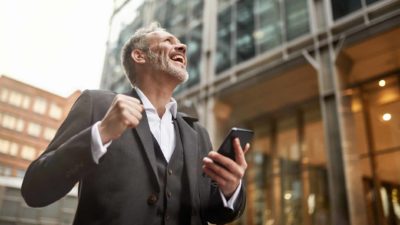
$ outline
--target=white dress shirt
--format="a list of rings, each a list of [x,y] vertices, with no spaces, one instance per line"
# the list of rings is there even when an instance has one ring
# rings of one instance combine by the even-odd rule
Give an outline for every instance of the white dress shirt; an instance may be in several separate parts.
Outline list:
[[[157,141],[167,162],[169,161],[175,148],[176,143],[175,131],[173,122],[173,118],[176,118],[177,112],[177,103],[175,99],[171,97],[171,100],[165,107],[166,110],[163,116],[160,118],[155,108],[149,100],[139,88],[135,87],[135,89],[139,96],[143,104],[146,114],[151,132]],[[91,130],[92,139],[91,144],[91,148],[92,154],[94,161],[98,164],[100,159],[107,151],[108,146],[111,144],[111,141],[103,145],[101,139],[98,127],[101,121],[94,124]],[[238,187],[235,191],[231,198],[227,201],[225,197],[221,191],[220,192],[221,197],[225,207],[233,209],[234,202],[237,198],[241,188],[241,180]]]

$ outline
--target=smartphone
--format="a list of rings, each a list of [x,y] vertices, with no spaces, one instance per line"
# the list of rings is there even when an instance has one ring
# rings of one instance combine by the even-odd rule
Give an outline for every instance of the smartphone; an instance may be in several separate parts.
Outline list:
[[[232,159],[233,160],[235,160],[235,154],[232,141],[233,142],[234,138],[238,137],[239,138],[242,149],[244,149],[246,144],[251,142],[252,138],[253,138],[254,132],[251,130],[246,129],[242,128],[233,127],[230,131],[226,137],[217,152]]]

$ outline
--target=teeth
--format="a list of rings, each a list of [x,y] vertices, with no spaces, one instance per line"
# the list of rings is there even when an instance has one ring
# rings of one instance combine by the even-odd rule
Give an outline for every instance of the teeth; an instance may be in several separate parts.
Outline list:
[[[178,61],[183,62],[183,57],[179,55],[176,55],[171,58],[174,60],[180,60]]]

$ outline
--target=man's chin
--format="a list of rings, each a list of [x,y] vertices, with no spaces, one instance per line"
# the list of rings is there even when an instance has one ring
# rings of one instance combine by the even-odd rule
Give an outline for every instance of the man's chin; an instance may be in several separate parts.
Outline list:
[[[181,84],[186,83],[188,81],[189,77],[189,75],[187,71],[186,72],[182,77],[182,81]]]
[[[172,73],[170,73],[173,77],[177,78],[180,82],[180,84],[182,84],[184,83],[188,80],[189,76],[188,72],[187,71],[182,69],[183,70],[175,70],[170,72]]]

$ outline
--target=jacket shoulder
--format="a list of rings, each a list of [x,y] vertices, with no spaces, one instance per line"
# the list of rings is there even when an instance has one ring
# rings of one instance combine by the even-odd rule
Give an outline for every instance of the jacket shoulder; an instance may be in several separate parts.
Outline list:
[[[84,90],[82,94],[81,94],[82,96],[87,95],[91,97],[91,98],[95,100],[100,99],[106,100],[107,99],[112,99],[118,94],[116,93],[111,91],[105,90]]]

